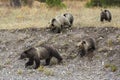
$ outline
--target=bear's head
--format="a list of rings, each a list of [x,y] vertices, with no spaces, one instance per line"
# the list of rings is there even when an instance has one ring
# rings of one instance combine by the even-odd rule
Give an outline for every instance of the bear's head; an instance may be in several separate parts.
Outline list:
[[[31,48],[25,51],[21,54],[19,59],[30,58],[32,58],[34,54],[35,49],[33,48]]]

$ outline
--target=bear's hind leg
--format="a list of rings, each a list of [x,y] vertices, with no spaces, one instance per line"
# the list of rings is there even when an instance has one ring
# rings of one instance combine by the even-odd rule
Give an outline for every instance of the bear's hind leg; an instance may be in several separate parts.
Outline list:
[[[45,67],[46,66],[50,64],[50,62],[51,58],[47,58],[46,61]]]

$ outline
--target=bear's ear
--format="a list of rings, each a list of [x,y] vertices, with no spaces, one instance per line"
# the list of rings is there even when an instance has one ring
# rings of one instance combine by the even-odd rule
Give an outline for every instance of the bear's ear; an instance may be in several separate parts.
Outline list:
[[[22,53],[27,54],[30,52],[32,52],[30,51],[34,49],[35,48],[31,48],[27,50]]]
[[[104,12],[107,12],[107,10],[104,10]]]
[[[54,18],[52,19],[52,23],[57,20]]]
[[[86,41],[82,41],[82,44],[86,44]]]
[[[66,12],[65,14],[62,16],[66,16]]]

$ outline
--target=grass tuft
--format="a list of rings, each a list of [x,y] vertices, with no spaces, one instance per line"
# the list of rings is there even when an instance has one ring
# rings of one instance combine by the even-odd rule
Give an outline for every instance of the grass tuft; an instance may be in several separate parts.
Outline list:
[[[111,71],[114,72],[118,69],[117,68],[115,65],[111,65]]]
[[[37,70],[44,73],[46,76],[54,76],[54,72],[53,71],[48,69],[43,66],[40,66]]]
[[[19,69],[17,72],[17,74],[21,75],[23,72],[23,71]]]
[[[113,45],[113,41],[110,39],[109,38],[107,43],[109,48],[110,47]]]
[[[8,59],[5,63],[5,65],[7,65],[11,63],[10,59],[9,61]]]
[[[105,64],[104,67],[106,68],[110,68],[112,72],[118,71],[117,70],[117,66],[116,66],[112,64]]]
[[[45,66],[40,66],[37,70],[41,72],[43,72],[45,68],[43,67]]]
[[[51,70],[45,69],[44,72],[45,75],[48,76],[54,76],[54,72]]]

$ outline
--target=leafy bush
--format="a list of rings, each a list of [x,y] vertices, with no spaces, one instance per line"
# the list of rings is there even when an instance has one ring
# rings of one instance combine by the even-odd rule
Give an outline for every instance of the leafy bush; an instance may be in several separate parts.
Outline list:
[[[101,0],[101,2],[102,4],[108,6],[106,5],[111,6],[120,6],[120,0]]]
[[[87,2],[86,6],[88,7],[97,6],[104,6],[102,7],[111,6],[120,6],[120,0],[89,0],[91,1]]]
[[[62,0],[46,0],[47,5],[51,7],[55,7],[54,6],[62,8],[65,7],[65,4],[62,3]]]

